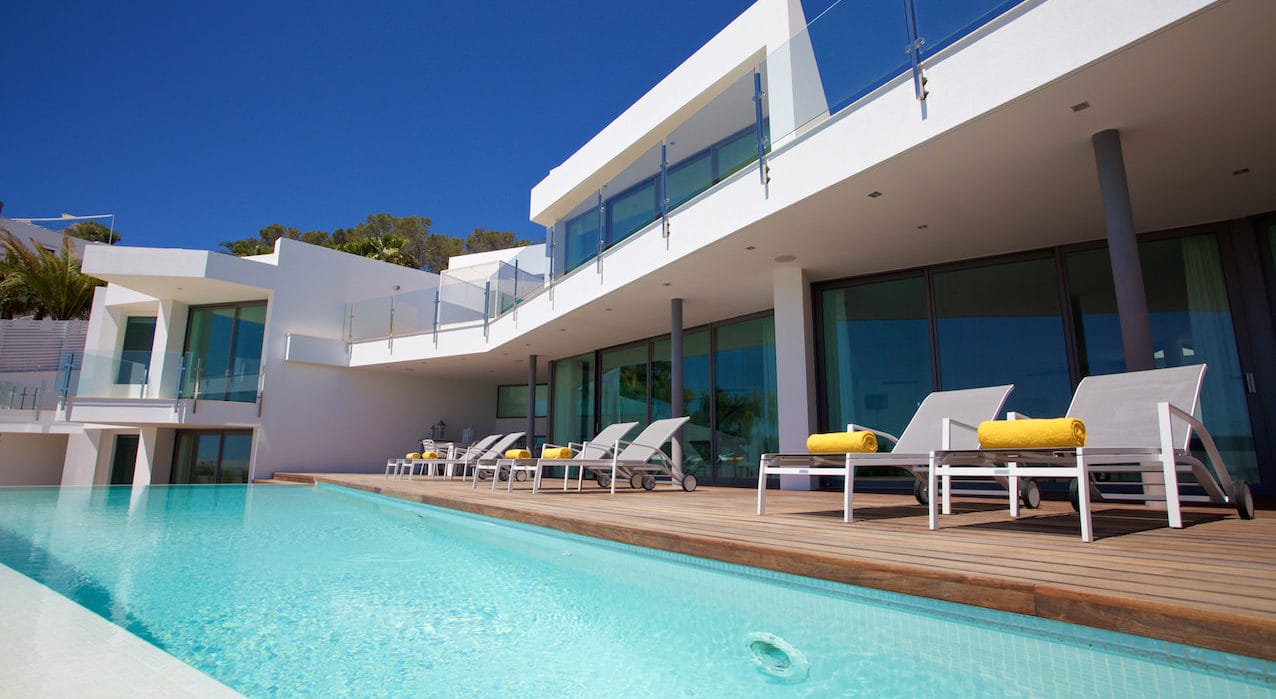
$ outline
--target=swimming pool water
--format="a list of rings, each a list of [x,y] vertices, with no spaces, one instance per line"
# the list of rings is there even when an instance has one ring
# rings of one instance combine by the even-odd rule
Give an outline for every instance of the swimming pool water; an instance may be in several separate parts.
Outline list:
[[[177,486],[140,489],[0,489],[0,562],[40,581],[248,696],[621,696],[1268,697],[1276,695],[1276,664],[1097,630],[656,552],[329,487]],[[749,640],[772,633],[807,657],[810,674],[790,683],[758,666]]]

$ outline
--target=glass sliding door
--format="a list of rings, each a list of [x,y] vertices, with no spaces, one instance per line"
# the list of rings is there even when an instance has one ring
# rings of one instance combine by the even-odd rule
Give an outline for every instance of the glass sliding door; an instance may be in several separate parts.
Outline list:
[[[552,416],[552,442],[559,445],[566,445],[570,442],[581,442],[592,438],[596,432],[594,416],[594,390],[593,353],[589,353],[555,362],[553,367]]]
[[[1139,247],[1148,304],[1156,368],[1201,364],[1207,365],[1201,399],[1201,415],[1234,477],[1260,482],[1245,388],[1218,243],[1213,233],[1142,242]],[[1066,258],[1083,375],[1114,373],[1126,370],[1107,249],[1099,248],[1068,253]]]
[[[648,420],[648,346],[646,342],[629,347],[599,352],[599,416],[597,423],[600,427],[619,422],[637,422],[644,426]]]
[[[840,431],[851,422],[898,435],[907,426],[917,406],[932,389],[932,366],[929,319],[925,277],[918,276],[874,282],[824,291],[820,297],[826,421],[830,431]]]
[[[266,310],[265,301],[239,304],[191,308],[188,323],[186,349],[187,368],[185,393],[202,400],[256,402],[258,392]]]
[[[711,463],[712,445],[712,399],[708,329],[683,333],[683,413],[692,418],[683,429],[683,467],[686,472],[694,473],[706,483],[710,477],[707,466]],[[671,417],[671,386],[670,382],[671,344],[668,338],[653,342],[652,359],[652,420]]]
[[[993,264],[936,273],[932,276],[941,388],[949,390],[1013,383],[1015,387],[1005,408],[1032,416],[1057,416],[1065,414],[1071,398],[1072,389],[1060,302],[1059,280],[1054,257]]]
[[[712,483],[731,482],[742,484],[756,481],[760,454],[778,450],[777,380],[776,376],[774,318],[768,316],[714,327],[713,374],[714,379],[713,412],[715,431],[715,459],[712,470]]]
[[[172,484],[197,484],[244,483],[248,481],[252,442],[252,431],[202,431],[184,430],[177,433],[175,443],[172,476],[170,480]]]

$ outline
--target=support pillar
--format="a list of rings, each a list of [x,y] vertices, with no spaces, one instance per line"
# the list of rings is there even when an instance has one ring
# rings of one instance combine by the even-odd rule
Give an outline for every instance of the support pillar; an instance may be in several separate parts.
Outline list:
[[[136,459],[133,483],[134,487],[151,485],[153,481],[153,475],[156,468],[158,432],[158,427],[144,426],[139,429],[139,441]]]
[[[535,446],[534,442],[536,431],[536,395],[537,373],[537,355],[533,354],[528,357],[528,410],[525,434],[526,443],[528,451],[532,451]],[[533,453],[534,457],[540,455]]]
[[[805,453],[807,437],[814,431],[816,422],[814,342],[810,285],[803,269],[795,266],[780,266],[774,272],[773,281],[779,432],[779,452]],[[811,490],[818,485],[815,476],[781,476],[781,488],[788,490]]]
[[[671,324],[670,405],[670,417],[679,417],[684,414],[683,391],[684,383],[683,368],[683,298],[673,298],[671,302]],[[671,458],[676,472],[681,475],[683,462],[683,429],[678,429],[671,441]]]
[[[1094,134],[1092,138],[1098,173],[1120,326],[1127,370],[1136,371],[1155,368],[1146,294],[1134,226],[1119,130],[1110,129]]]

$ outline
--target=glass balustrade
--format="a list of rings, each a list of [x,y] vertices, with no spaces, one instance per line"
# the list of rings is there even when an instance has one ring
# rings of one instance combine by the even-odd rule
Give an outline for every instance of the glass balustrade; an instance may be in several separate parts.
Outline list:
[[[231,361],[211,361],[197,353],[110,352],[77,352],[64,355],[52,391],[60,398],[74,397],[97,399],[190,399],[235,402],[257,402],[262,387],[261,360],[249,357],[239,357]]]

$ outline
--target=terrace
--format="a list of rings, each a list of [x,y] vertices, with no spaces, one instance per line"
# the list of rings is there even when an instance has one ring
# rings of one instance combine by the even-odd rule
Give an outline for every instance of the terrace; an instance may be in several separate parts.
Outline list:
[[[926,511],[909,496],[857,493],[854,524],[841,522],[841,493],[770,491],[766,517],[755,516],[756,491],[750,489],[702,488],[691,494],[663,488],[650,492],[621,489],[614,498],[589,484],[583,493],[559,491],[552,480],[535,496],[525,483],[509,494],[457,480],[386,480],[383,475],[275,474],[280,481],[330,483],[414,501],[637,545],[771,570],[1024,614],[1276,661],[1276,601],[1272,594],[1276,571],[1276,521],[1269,512],[1244,522],[1231,510],[1186,507],[1184,530],[1169,530],[1161,511],[1121,505],[1095,506],[1096,543],[1084,544],[1077,538],[1078,518],[1066,502],[1048,502],[1015,522],[1008,518],[1003,502],[991,499],[959,499],[938,532],[927,531]]]

